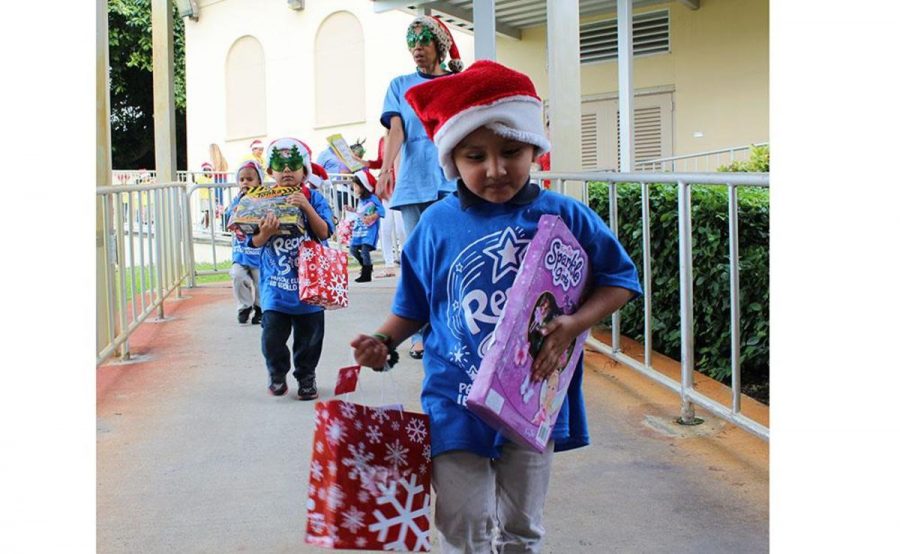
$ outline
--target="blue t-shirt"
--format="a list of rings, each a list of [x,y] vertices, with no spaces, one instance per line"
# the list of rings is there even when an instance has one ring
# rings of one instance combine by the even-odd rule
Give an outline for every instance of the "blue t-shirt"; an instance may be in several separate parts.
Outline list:
[[[263,311],[271,310],[296,315],[322,311],[321,307],[310,305],[300,301],[298,289],[298,262],[299,248],[302,241],[312,237],[311,230],[305,233],[297,232],[289,236],[272,236],[263,247],[260,256],[260,305]],[[325,197],[316,191],[311,190],[310,202],[317,213],[327,224],[329,237],[334,230],[331,210]],[[303,214],[304,228],[308,230],[309,226],[307,218]],[[247,242],[253,238],[248,235]]]
[[[377,242],[380,225],[380,218],[385,216],[384,206],[378,198],[374,194],[366,198],[359,201],[356,211],[357,217],[354,222],[350,244],[351,246],[367,244],[374,248]],[[377,213],[377,218],[369,224],[365,224],[365,219],[370,218]]]
[[[404,96],[411,87],[443,76],[433,76],[417,72],[392,79],[385,96],[383,110],[380,120],[383,126],[389,129],[391,117],[397,114],[402,119],[404,138],[400,153],[400,163],[394,190],[391,197],[391,210],[407,205],[435,201],[438,197],[438,191],[451,192],[456,189],[455,182],[446,179],[440,166],[437,148],[428,137],[422,124]]]
[[[254,247],[252,244],[238,238],[237,234],[233,232],[232,247],[232,262],[251,267],[259,268],[261,247]],[[225,212],[225,220],[230,221],[231,213],[241,198],[241,195],[237,195],[229,206]]]
[[[329,176],[336,174],[349,174],[353,172],[340,160],[330,147],[328,147],[320,153],[316,161],[320,165],[325,169]]]
[[[404,245],[401,276],[392,310],[396,316],[431,323],[425,334],[424,377],[421,401],[431,421],[432,454],[461,449],[486,457],[498,458],[504,437],[466,409],[467,396],[528,245],[536,232],[539,219],[544,214],[559,215],[588,254],[594,286],[617,286],[642,294],[635,266],[603,221],[584,204],[550,191],[542,190],[528,203],[479,203],[462,210],[458,194],[454,194],[428,208]],[[552,434],[556,452],[580,447],[589,443],[582,387],[583,357],[577,366]]]

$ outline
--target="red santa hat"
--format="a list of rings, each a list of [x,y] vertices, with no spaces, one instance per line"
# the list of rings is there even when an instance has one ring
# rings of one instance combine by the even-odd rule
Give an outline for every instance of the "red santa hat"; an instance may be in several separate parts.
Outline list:
[[[306,144],[298,139],[290,137],[283,137],[272,141],[266,149],[264,156],[264,160],[268,161],[271,157],[273,151],[277,150],[279,153],[286,154],[295,146],[297,147],[301,156],[302,156],[307,178],[313,175],[312,169],[311,150]]]
[[[312,173],[308,176],[308,181],[313,188],[319,189],[329,178],[328,174],[324,167],[314,162],[311,162]]]
[[[442,21],[431,16],[426,16],[422,15],[415,18],[408,27],[408,31],[417,26],[429,28],[435,36],[437,40],[436,47],[438,51],[438,56],[441,61],[449,54],[449,60],[447,65],[450,71],[456,73],[462,71],[464,66],[462,61],[456,44],[450,31]]]
[[[201,167],[201,171],[212,171],[213,167],[211,163],[209,162],[203,162],[200,167]]]
[[[528,76],[492,61],[479,60],[464,72],[432,80],[410,88],[405,97],[423,124],[427,134],[437,146],[440,163],[448,180],[459,176],[456,166],[452,160],[452,151],[461,140],[480,127],[485,126],[500,136],[535,145],[535,155],[540,155],[550,150],[550,143],[544,133],[541,100]]]
[[[362,185],[368,192],[373,193],[375,189],[376,181],[375,177],[368,170],[365,169],[354,172],[355,177],[359,180]]]
[[[250,143],[250,149],[252,150],[258,148],[262,149],[265,148],[262,141],[258,139],[255,140]]]

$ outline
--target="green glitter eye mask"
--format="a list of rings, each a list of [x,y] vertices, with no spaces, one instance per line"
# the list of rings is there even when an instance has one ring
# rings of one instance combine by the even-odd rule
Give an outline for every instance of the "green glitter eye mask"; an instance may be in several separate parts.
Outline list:
[[[436,38],[429,27],[423,27],[420,33],[416,34],[413,29],[409,29],[407,35],[407,43],[409,48],[415,48],[417,44],[424,46],[432,43]]]
[[[274,149],[270,155],[268,165],[273,171],[282,172],[288,167],[291,171],[295,171],[305,166],[303,156],[299,154],[299,148],[295,145],[291,149],[289,154],[286,158],[278,150]]]

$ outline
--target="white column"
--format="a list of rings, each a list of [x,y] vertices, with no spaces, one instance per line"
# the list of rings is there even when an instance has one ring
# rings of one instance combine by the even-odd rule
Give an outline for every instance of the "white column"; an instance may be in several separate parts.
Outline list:
[[[554,0],[547,2],[547,30],[549,97],[549,114],[552,139],[552,171],[581,171],[581,86],[580,73],[579,4],[578,0]],[[565,182],[564,193],[583,200],[583,185],[577,182]]]
[[[173,16],[171,4],[168,0],[152,0],[152,9],[151,22],[152,28],[153,78],[155,153],[157,179],[160,184],[175,181],[176,153],[174,78],[174,63]]]
[[[494,0],[474,0],[474,5],[473,9],[474,17],[474,37],[475,59],[496,60],[496,31],[495,8]]]
[[[618,45],[618,94],[620,141],[620,157],[619,164],[621,172],[632,172],[634,164],[634,130],[633,91],[633,55],[632,40],[633,30],[632,21],[633,9],[631,0],[618,0],[617,15]]]
[[[108,186],[112,184],[111,171],[111,163],[109,74],[108,37],[108,5],[106,0],[97,0],[96,39],[96,153],[96,187]],[[109,292],[113,289],[108,277],[105,254],[108,247],[108,235],[104,234],[102,204],[98,199],[96,205],[96,312],[96,341],[95,352],[98,353],[115,338],[110,334],[110,324],[116,319],[109,314],[111,304],[108,297]]]

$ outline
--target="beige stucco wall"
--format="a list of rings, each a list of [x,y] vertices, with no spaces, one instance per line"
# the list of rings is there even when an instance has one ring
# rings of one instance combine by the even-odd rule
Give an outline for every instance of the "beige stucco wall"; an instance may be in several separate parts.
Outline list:
[[[670,15],[670,53],[634,58],[633,85],[637,90],[663,86],[674,86],[674,118],[673,155],[687,154],[769,140],[768,0],[702,0],[700,10],[690,10],[679,1],[635,10],[636,14],[668,8]],[[522,41],[500,38],[497,43],[498,61],[520,69],[532,77],[541,96],[546,97],[548,90],[546,63],[546,31],[543,27],[524,30]],[[618,64],[614,61],[582,65],[582,97],[617,92]],[[615,12],[584,19],[590,21],[615,17]],[[703,132],[703,137],[695,138],[693,133]]]
[[[401,74],[414,72],[415,67],[405,45],[406,28],[414,16],[397,10],[376,15],[369,0],[307,0],[305,10],[292,11],[284,1],[235,0],[200,0],[200,21],[185,20],[187,97],[188,159],[189,169],[196,170],[208,157],[208,144],[219,143],[232,169],[248,152],[250,139],[226,140],[225,115],[225,64],[227,54],[233,43],[242,36],[251,35],[261,43],[265,58],[267,116],[267,140],[283,136],[295,136],[307,142],[316,156],[326,145],[326,137],[339,131],[350,140],[366,136],[369,153],[373,156],[383,129],[379,122],[384,94],[391,79]],[[364,31],[365,70],[363,75],[345,75],[346,80],[365,89],[365,123],[317,128],[315,115],[314,58],[315,36],[320,24],[330,15],[340,11],[350,12],[358,19]],[[473,36],[461,31],[452,31],[466,65],[473,62]]]

